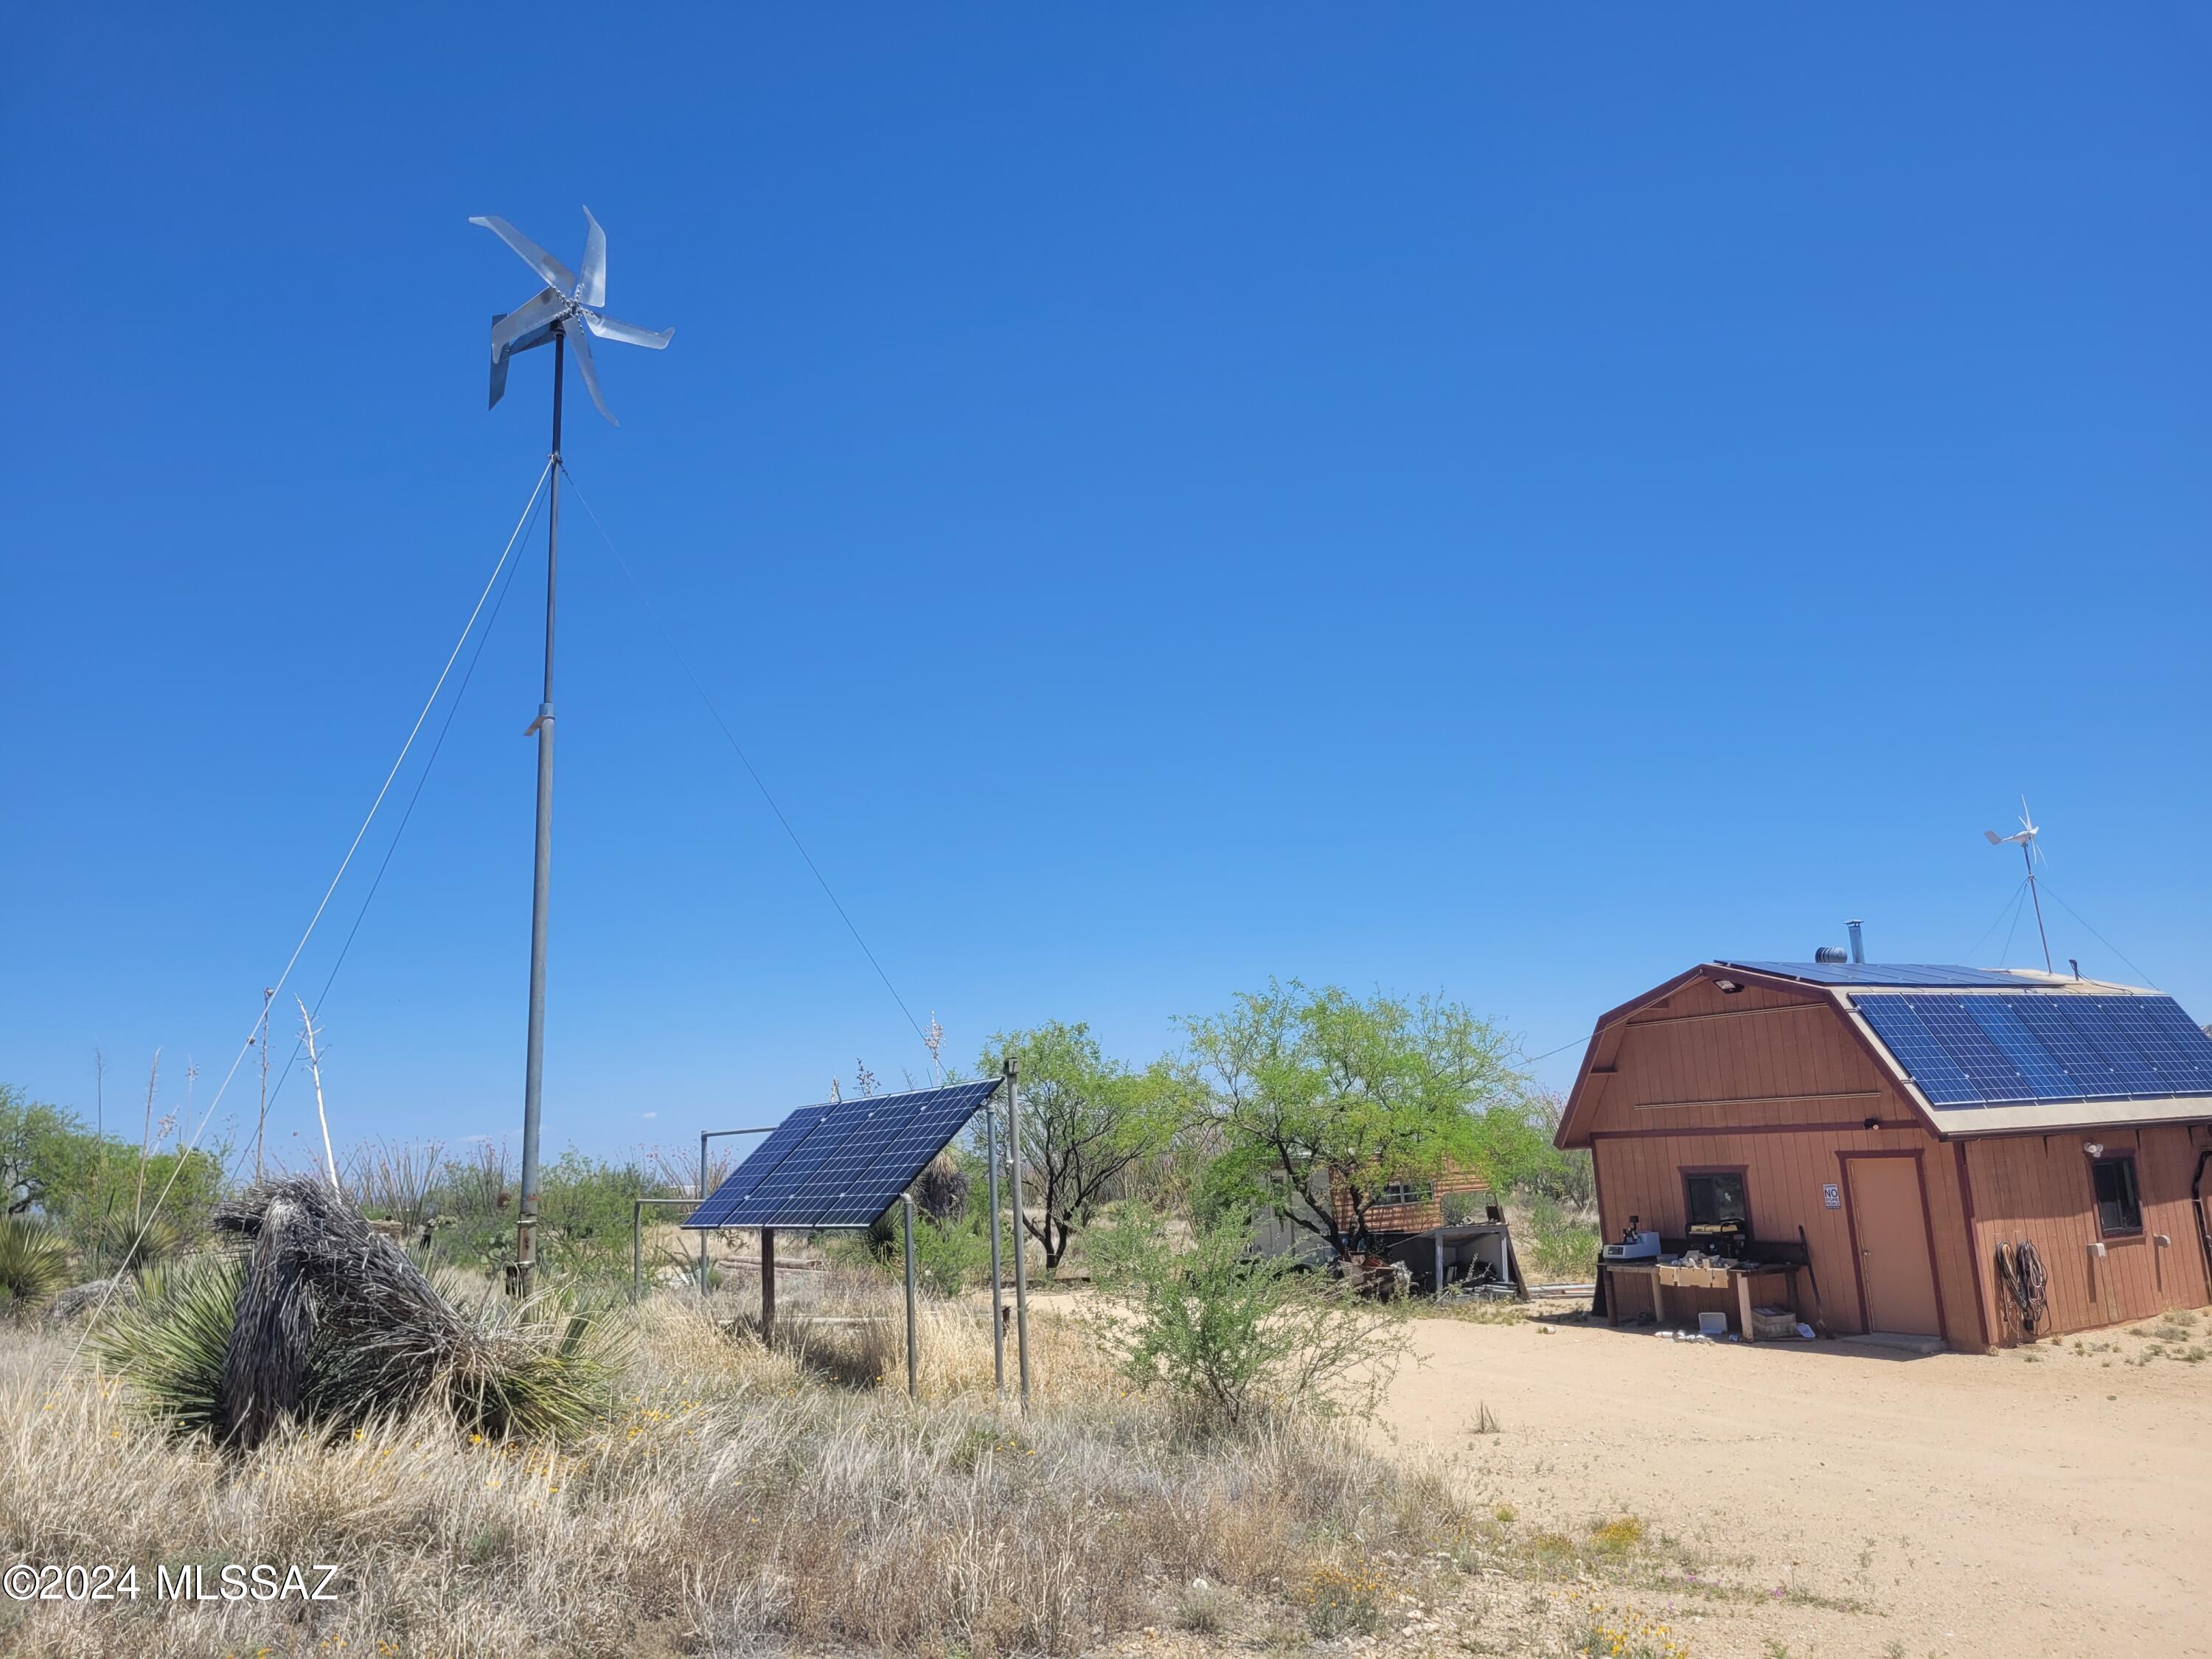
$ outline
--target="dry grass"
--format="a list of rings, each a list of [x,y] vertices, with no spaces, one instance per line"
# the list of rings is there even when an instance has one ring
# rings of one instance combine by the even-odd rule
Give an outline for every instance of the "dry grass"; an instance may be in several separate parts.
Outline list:
[[[0,1648],[12,1655],[564,1656],[849,1651],[929,1655],[1074,1652],[1178,1613],[1205,1625],[1231,1617],[1228,1604],[1192,1602],[1192,1581],[1274,1603],[1375,1552],[1425,1552],[1468,1518],[1438,1480],[1391,1467],[1328,1425],[1264,1423],[1226,1441],[1180,1433],[1152,1403],[1128,1395],[1066,1325],[1037,1322],[1038,1408],[1027,1419],[993,1396],[988,1324],[961,1304],[924,1309],[924,1405],[908,1406],[895,1291],[857,1275],[791,1285],[792,1343],[767,1349],[729,1308],[667,1297],[642,1309],[615,1421],[561,1446],[494,1443],[431,1413],[313,1434],[283,1430],[242,1457],[144,1427],[117,1382],[70,1365],[69,1340],[49,1333],[0,1335],[0,1522],[8,1561],[157,1565],[336,1562],[343,1567],[335,1605],[34,1605],[0,1604]]]

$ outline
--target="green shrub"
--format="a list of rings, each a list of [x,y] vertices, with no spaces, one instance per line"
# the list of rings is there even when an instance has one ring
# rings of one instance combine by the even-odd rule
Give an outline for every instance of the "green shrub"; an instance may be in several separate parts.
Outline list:
[[[37,1306],[68,1283],[70,1269],[70,1254],[65,1240],[47,1226],[21,1216],[0,1217],[0,1312],[23,1313]]]
[[[924,1219],[915,1225],[916,1279],[922,1288],[940,1297],[953,1298],[988,1279],[989,1242],[987,1234],[959,1221],[948,1224]]]
[[[1530,1200],[1527,1213],[1516,1223],[1513,1237],[1526,1275],[1532,1282],[1581,1281],[1593,1274],[1601,1244],[1595,1227],[1580,1220],[1553,1200],[1538,1194]]]
[[[1197,1424],[1232,1428],[1266,1411],[1371,1413],[1405,1350],[1404,1304],[1364,1300],[1345,1282],[1297,1272],[1288,1259],[1249,1257],[1249,1218],[1225,1218],[1182,1244],[1172,1240],[1157,1216],[1125,1206],[1090,1235],[1099,1305],[1086,1319],[1093,1334],[1138,1387],[1166,1389]]]

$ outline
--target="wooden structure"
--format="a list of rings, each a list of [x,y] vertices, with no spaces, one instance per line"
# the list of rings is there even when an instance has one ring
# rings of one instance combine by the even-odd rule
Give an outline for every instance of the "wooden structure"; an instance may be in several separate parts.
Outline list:
[[[1662,1324],[1668,1320],[1668,1288],[1723,1291],[1738,1320],[1738,1329],[1746,1342],[1758,1340],[1754,1310],[1772,1301],[1777,1305],[1795,1308],[1797,1299],[1797,1267],[1790,1263],[1737,1267],[1705,1267],[1639,1261],[1601,1264],[1599,1272],[1607,1284],[1607,1304],[1610,1323],[1620,1323],[1620,1294],[1624,1278],[1638,1283],[1656,1319]]]
[[[1429,1231],[1447,1224],[1443,1201],[1448,1197],[1463,1195],[1480,1201],[1473,1206],[1486,1211],[1495,1201],[1486,1182],[1478,1176],[1449,1171],[1431,1181],[1385,1183],[1382,1198],[1368,1207],[1366,1219],[1369,1231],[1386,1242]],[[1330,1195],[1333,1215],[1339,1227],[1349,1229],[1355,1218],[1350,1197],[1336,1191]],[[1390,1192],[1393,1183],[1401,1188],[1401,1197]]]
[[[2032,1241],[2047,1271],[2046,1303],[2033,1334],[2050,1335],[2146,1318],[2212,1301],[2212,1240],[2205,1206],[2212,1180],[2212,1097],[2177,1095],[2039,1102],[1964,1110],[1934,1108],[1858,1007],[1871,988],[1898,989],[1898,981],[1833,983],[1845,970],[1791,964],[1709,962],[1613,1009],[1598,1021],[1558,1132],[1557,1145],[1592,1151],[1602,1236],[1615,1239],[1632,1222],[1668,1237],[1688,1232],[1692,1213],[1737,1207],[1753,1241],[1805,1241],[1810,1272],[1797,1286],[1801,1318],[1821,1314],[1838,1334],[1883,1331],[1936,1336],[1955,1349],[1984,1350],[2021,1340],[2024,1320],[1996,1266],[1999,1246]],[[1623,1274],[1621,1313],[1698,1310],[1742,1300],[1724,1289],[1668,1288],[1662,1302],[1631,1303],[1656,1286]],[[2154,995],[2134,988],[2019,971],[2009,988],[2049,997]]]

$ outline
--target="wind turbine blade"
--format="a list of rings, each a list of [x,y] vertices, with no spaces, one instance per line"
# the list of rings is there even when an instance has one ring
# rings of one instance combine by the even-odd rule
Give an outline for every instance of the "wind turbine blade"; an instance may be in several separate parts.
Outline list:
[[[568,325],[563,326],[563,333],[573,349],[575,360],[588,392],[597,409],[611,424],[620,425],[605,401],[597,375],[595,364],[588,343],[590,331]]]
[[[581,303],[592,307],[603,306],[605,301],[606,251],[605,233],[586,205],[583,210],[587,223],[587,238],[574,296]]]
[[[665,349],[672,338],[673,329],[656,332],[627,322],[588,312],[585,319],[591,331],[601,337],[654,349]]]
[[[548,325],[560,315],[568,303],[558,292],[547,288],[522,307],[495,322],[491,331],[491,350],[495,360],[503,357],[517,340],[534,329]]]
[[[470,222],[492,230],[549,284],[566,295],[574,288],[577,278],[567,267],[503,219],[496,216],[472,216]]]

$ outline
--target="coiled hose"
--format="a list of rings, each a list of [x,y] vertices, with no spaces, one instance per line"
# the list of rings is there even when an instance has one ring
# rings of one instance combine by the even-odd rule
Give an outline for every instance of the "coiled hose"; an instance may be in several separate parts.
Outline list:
[[[2023,1238],[2014,1244],[1999,1243],[1996,1249],[1996,1267],[2001,1298],[2024,1340],[2033,1342],[2049,1316],[2047,1304],[2047,1272],[2033,1243]]]

